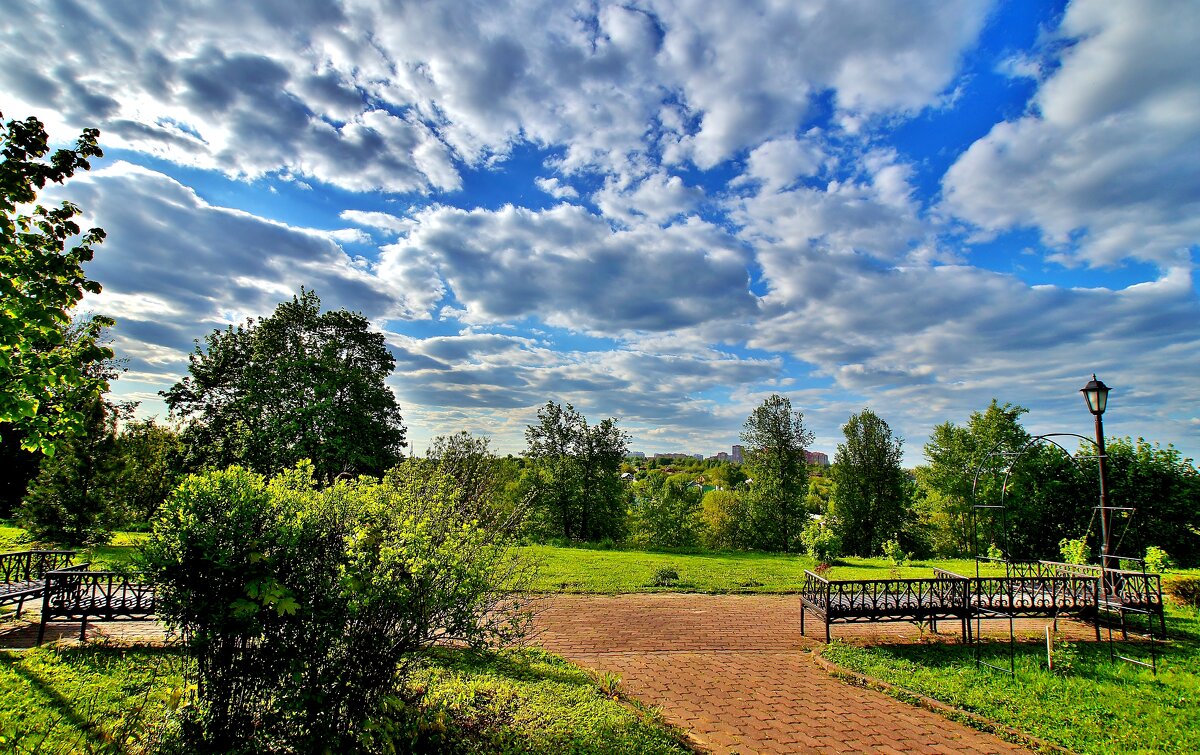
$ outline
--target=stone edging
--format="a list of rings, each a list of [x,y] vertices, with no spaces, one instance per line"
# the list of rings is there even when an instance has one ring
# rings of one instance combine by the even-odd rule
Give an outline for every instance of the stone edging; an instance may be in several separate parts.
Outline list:
[[[903,702],[919,707],[975,729],[998,736],[1003,739],[1029,748],[1035,751],[1057,755],[1076,755],[1073,751],[975,713],[952,706],[935,699],[843,667],[823,657],[821,646],[810,651],[814,662],[830,675],[852,685],[877,690]]]

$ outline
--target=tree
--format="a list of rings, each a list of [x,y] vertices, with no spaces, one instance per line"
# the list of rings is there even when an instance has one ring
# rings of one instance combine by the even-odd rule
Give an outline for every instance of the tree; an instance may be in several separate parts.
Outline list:
[[[121,499],[119,495],[120,463],[115,450],[117,421],[132,414],[133,404],[115,405],[99,397],[89,397],[89,404],[82,414],[88,422],[69,438],[59,438],[56,453],[43,459],[38,475],[33,481],[19,511],[19,520],[38,539],[72,546],[106,542],[120,518]]]
[[[115,403],[93,392],[91,379],[98,379],[106,386],[124,370],[120,360],[108,358],[85,366],[82,373],[90,380],[86,385],[65,386],[57,392],[52,401],[39,406],[39,413],[56,413],[68,411],[86,420],[72,434],[57,437],[53,456],[21,450],[13,452],[37,458],[28,488],[18,508],[18,517],[38,539],[74,545],[103,541],[121,519],[120,463],[115,450],[118,421],[131,416],[136,403]],[[82,338],[103,337],[103,326],[97,331],[91,317],[81,317],[66,323],[63,335],[63,344],[71,344]]]
[[[1118,512],[1114,515],[1112,543],[1117,555],[1138,556],[1152,546],[1162,547],[1179,565],[1192,566],[1200,565],[1200,474],[1191,459],[1184,457],[1175,447],[1127,437],[1107,439],[1109,505],[1133,508],[1132,516]],[[1081,446],[1079,453],[1091,494],[1086,500],[1089,507],[1096,504],[1098,468],[1088,446]],[[1094,553],[1099,535],[1099,523],[1092,523]]]
[[[867,556],[876,554],[885,540],[899,537],[909,509],[909,499],[905,473],[901,465],[903,440],[895,436],[886,422],[868,408],[852,415],[843,427],[845,442],[838,445],[833,466],[832,523],[841,539],[845,551]]]
[[[96,129],[85,129],[73,149],[58,149],[47,162],[48,137],[41,122],[31,117],[23,121],[8,121],[0,132],[4,160],[0,161],[0,424],[14,426],[4,429],[7,437],[18,438],[22,448],[53,455],[57,441],[82,430],[90,421],[86,402],[69,406],[60,401],[63,391],[83,392],[97,398],[108,389],[105,378],[87,368],[113,356],[112,351],[98,342],[102,329],[113,324],[110,318],[93,317],[78,338],[68,341],[64,335],[70,323],[70,312],[86,292],[99,293],[102,287],[84,276],[83,267],[106,234],[97,227],[84,232],[76,245],[67,250],[67,241],[81,234],[74,218],[81,210],[69,201],[49,209],[36,204],[29,215],[17,210],[36,202],[38,193],[49,182],[61,184],[78,170],[90,170],[88,158],[102,156]],[[58,403],[57,411],[44,411],[44,405]]]
[[[535,466],[528,479],[537,481],[531,515],[537,518],[535,524],[543,535],[588,539],[617,538],[623,537],[626,494],[619,478],[621,465],[628,448],[628,436],[618,428],[615,418],[608,418],[593,427],[569,402],[565,407],[550,401],[538,411],[538,424],[527,426],[525,455]]]
[[[732,490],[712,490],[704,495],[701,505],[701,516],[702,524],[701,537],[704,547],[712,549],[740,549],[746,547],[748,514],[744,497]]]
[[[999,505],[1003,473],[1009,464],[1004,455],[1020,450],[1029,442],[1030,436],[1019,423],[1020,416],[1029,410],[1010,403],[1001,406],[994,398],[985,411],[972,413],[965,428],[949,422],[936,426],[924,448],[927,465],[917,468],[917,481],[921,489],[920,518],[935,554],[950,556],[972,553],[971,509],[973,500],[973,485],[978,470],[979,487],[974,498],[979,504]]]
[[[173,427],[157,423],[154,419],[123,421],[115,439],[114,451],[118,466],[117,493],[123,524],[143,524],[152,521],[161,505],[178,484],[182,475],[183,446],[179,433]]]
[[[635,485],[636,499],[631,511],[631,538],[636,544],[657,547],[695,547],[700,544],[703,523],[701,512],[702,486],[692,480],[690,474],[680,473],[668,476],[660,472],[654,472]]]
[[[162,394],[173,416],[187,421],[182,434],[190,465],[197,468],[220,468],[236,464],[264,473],[273,473],[310,458],[319,477],[328,480],[342,473],[380,475],[398,461],[405,445],[405,430],[395,396],[384,382],[395,365],[381,333],[371,331],[366,317],[344,310],[321,312],[317,293],[303,288],[300,295],[279,305],[270,317],[210,333],[190,356],[189,375]]]
[[[748,448],[745,459],[746,470],[751,480],[747,500],[751,520],[752,544],[756,547],[769,550],[792,551],[797,547],[799,536],[807,518],[803,502],[808,489],[805,449],[814,437],[805,427],[802,412],[792,410],[790,399],[774,393],[752,411],[745,423],[741,438]]]

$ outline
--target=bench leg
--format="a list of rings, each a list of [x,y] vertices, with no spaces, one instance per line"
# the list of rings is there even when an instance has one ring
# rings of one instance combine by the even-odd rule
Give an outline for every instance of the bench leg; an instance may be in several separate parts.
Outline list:
[[[81,644],[85,642],[86,638],[86,631],[87,621],[86,617],[81,621],[80,642]]]
[[[800,624],[802,638],[805,633],[805,608],[802,602],[801,609],[801,618]]]
[[[827,617],[825,623],[825,641],[827,645],[831,642],[830,623]]]
[[[21,597],[17,605],[17,609],[16,611],[15,618],[20,619],[23,609],[23,605],[25,601],[25,597]]]

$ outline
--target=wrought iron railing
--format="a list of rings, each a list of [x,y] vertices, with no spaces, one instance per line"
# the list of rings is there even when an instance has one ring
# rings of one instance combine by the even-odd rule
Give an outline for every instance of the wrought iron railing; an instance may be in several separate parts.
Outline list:
[[[76,552],[71,550],[30,550],[0,554],[0,583],[12,583],[35,582],[42,580],[46,572],[65,567],[69,565]]]

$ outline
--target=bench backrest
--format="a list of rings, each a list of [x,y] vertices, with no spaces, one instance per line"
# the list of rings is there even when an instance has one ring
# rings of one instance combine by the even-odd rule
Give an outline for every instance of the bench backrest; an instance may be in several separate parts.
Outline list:
[[[45,612],[48,616],[73,616],[85,614],[98,617],[143,616],[155,614],[156,602],[152,585],[140,581],[140,576],[108,571],[88,571],[84,568],[73,567],[46,573]]]

